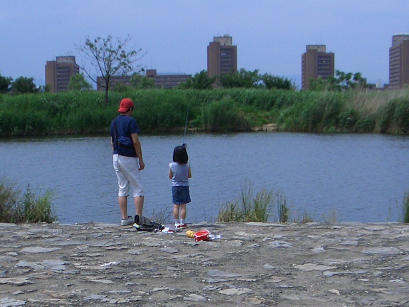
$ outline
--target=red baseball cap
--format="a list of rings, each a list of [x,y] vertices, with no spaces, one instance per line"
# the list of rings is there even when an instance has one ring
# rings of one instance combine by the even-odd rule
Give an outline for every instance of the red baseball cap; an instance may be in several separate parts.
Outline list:
[[[134,105],[133,101],[129,98],[123,98],[120,102],[120,106],[118,110],[118,112],[123,113],[127,112],[131,109],[130,108],[134,107]]]

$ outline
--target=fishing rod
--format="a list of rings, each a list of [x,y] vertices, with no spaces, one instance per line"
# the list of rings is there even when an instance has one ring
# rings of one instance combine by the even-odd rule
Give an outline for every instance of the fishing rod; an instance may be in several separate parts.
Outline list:
[[[188,119],[189,112],[187,108],[186,115],[185,124],[184,128],[184,132],[182,142],[182,146],[186,147],[185,139],[187,131]]]

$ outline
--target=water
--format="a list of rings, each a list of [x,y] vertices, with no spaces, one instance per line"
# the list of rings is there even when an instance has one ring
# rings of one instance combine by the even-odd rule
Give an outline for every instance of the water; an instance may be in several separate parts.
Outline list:
[[[403,194],[409,190],[409,137],[349,134],[341,135],[324,135],[289,133],[244,133],[224,135],[193,135],[187,137],[189,160],[192,167],[191,192],[192,202],[188,207],[188,222],[195,222],[215,219],[221,204],[238,197],[243,186],[248,182],[252,183],[256,192],[264,188],[284,192],[293,217],[302,215],[304,211],[315,220],[321,220],[335,212],[337,221],[349,221],[372,222],[395,221],[400,217]],[[118,223],[120,216],[116,198],[116,177],[112,168],[110,139],[105,137],[14,140],[0,141],[0,177],[17,184],[23,192],[29,183],[34,193],[41,194],[50,188],[54,193],[53,201],[58,219],[61,223],[103,222]],[[170,212],[172,207],[168,167],[172,157],[173,147],[181,142],[181,136],[141,136],[146,168],[142,174],[146,195],[144,213],[149,216],[152,212]],[[133,203],[129,201],[129,213],[134,214]]]

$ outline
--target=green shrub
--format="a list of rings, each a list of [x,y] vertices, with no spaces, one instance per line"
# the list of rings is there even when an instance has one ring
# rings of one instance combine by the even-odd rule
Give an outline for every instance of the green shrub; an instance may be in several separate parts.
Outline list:
[[[391,100],[393,101],[390,101],[385,105],[379,108],[377,114],[377,120],[379,128],[380,133],[385,133],[389,130],[393,120],[393,117],[395,110],[396,101]]]
[[[289,209],[287,205],[287,200],[285,195],[281,193],[280,192],[277,196],[278,204],[277,208],[278,210],[278,221],[281,223],[287,223],[289,218]]]
[[[254,197],[253,187],[249,184],[242,187],[241,194],[239,199],[225,203],[219,211],[217,220],[220,222],[266,222],[269,218],[273,203],[273,191],[260,190]]]
[[[249,124],[243,113],[239,111],[236,105],[233,100],[228,98],[225,98],[220,101],[214,101],[207,105],[203,109],[203,124],[206,131],[215,132],[243,131],[248,131],[250,128]]]
[[[404,214],[403,221],[405,223],[409,223],[409,193],[405,193],[403,201],[403,210]]]
[[[393,120],[396,124],[399,131],[395,131],[398,133],[409,133],[409,98],[402,98],[395,101],[396,104],[395,109],[393,116]]]
[[[41,196],[36,196],[31,190],[29,185],[21,200],[20,197],[20,192],[9,185],[2,182],[0,185],[0,222],[13,223],[34,223],[45,222],[50,223],[56,220],[56,218],[53,212],[51,202],[51,193],[47,192]]]
[[[376,124],[373,130],[384,133],[409,133],[409,104],[408,93],[403,92],[404,97],[392,100],[396,92],[378,94],[360,91],[332,92],[273,90],[257,88],[244,89],[244,88],[198,90],[192,89],[136,89],[128,88],[120,92],[111,91],[107,105],[104,101],[104,93],[93,91],[77,91],[58,93],[46,93],[11,95],[2,95],[0,102],[0,136],[36,136],[58,134],[79,134],[108,133],[109,124],[117,114],[118,104],[121,98],[130,97],[135,101],[134,115],[140,125],[142,133],[171,132],[183,128],[187,109],[189,113],[189,127],[212,132],[249,131],[252,124],[256,126],[275,121],[280,131],[325,132],[347,131],[370,132],[375,120]],[[371,115],[376,113],[376,118]]]
[[[358,119],[355,125],[355,131],[358,132],[366,133],[373,132],[376,125],[376,119],[374,114],[371,114]]]
[[[17,202],[18,198],[18,192],[13,189],[13,188],[9,186],[4,183],[0,182],[0,222],[8,222],[12,221],[14,214],[15,206]]]
[[[340,113],[339,118],[339,125],[342,130],[351,131],[352,131],[355,125],[359,118],[359,114],[356,110],[352,109],[350,109]]]

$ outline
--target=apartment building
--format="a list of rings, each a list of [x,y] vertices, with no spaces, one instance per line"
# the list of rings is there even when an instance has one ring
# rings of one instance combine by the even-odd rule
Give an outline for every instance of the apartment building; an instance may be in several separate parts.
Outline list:
[[[79,73],[79,67],[76,63],[75,56],[57,56],[55,61],[47,61],[45,67],[45,76],[46,84],[51,92],[60,92],[68,90],[68,84],[72,76]]]
[[[187,74],[157,74],[157,73],[156,69],[150,69],[146,70],[146,77],[154,79],[154,83],[156,87],[161,88],[170,89],[168,88],[173,88],[186,81],[192,77],[191,75]]]
[[[110,79],[110,83],[109,88],[112,89],[113,89],[119,84],[127,86],[131,86],[130,80],[131,82],[131,76],[111,76]],[[97,91],[101,91],[105,89],[105,79],[101,77],[97,77]]]
[[[306,52],[302,54],[302,89],[308,89],[310,84],[310,80],[319,78],[326,79],[329,77],[334,76],[334,53],[330,52],[326,52],[326,45],[306,45]]]
[[[176,87],[181,83],[191,78],[192,76],[188,74],[157,74],[156,69],[147,69],[146,72],[146,77],[151,78],[154,82],[155,87],[168,89]],[[131,86],[131,76],[111,76],[110,83],[110,89],[115,88],[116,85],[121,84],[127,86]],[[97,77],[97,90],[101,91],[105,89],[105,80],[101,77]]]
[[[393,89],[397,89],[401,88],[405,85],[409,85],[409,34],[397,34],[392,36],[392,45],[389,49],[389,88]]]
[[[223,74],[237,72],[237,46],[232,44],[232,37],[228,35],[218,36],[214,37],[212,43],[211,41],[207,47],[207,70],[209,77],[219,76]]]

